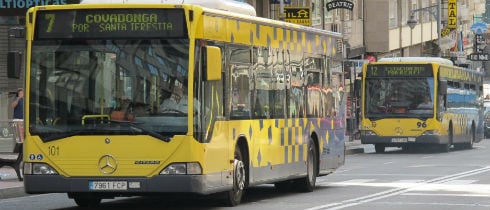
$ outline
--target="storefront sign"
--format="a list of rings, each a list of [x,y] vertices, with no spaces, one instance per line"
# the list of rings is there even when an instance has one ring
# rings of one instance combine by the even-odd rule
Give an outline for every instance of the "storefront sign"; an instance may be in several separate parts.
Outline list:
[[[310,18],[310,8],[308,7],[287,7],[283,9],[285,10],[284,11],[286,15],[286,16],[284,20],[287,22],[298,24],[306,26],[310,26],[311,25]]]
[[[328,11],[330,11],[334,9],[347,9],[352,11],[354,7],[354,5],[351,1],[343,0],[336,0],[334,1],[329,2],[326,4],[327,10]]]
[[[28,8],[36,6],[53,5],[77,4],[80,3],[80,0],[0,0],[0,16],[25,16],[26,13]]]
[[[457,0],[448,0],[448,20],[447,27],[450,29],[456,29],[457,27]]]

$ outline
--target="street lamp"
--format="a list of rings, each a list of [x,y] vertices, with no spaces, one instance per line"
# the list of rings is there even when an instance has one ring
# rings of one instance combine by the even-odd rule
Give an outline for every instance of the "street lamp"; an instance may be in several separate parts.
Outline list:
[[[417,20],[415,19],[413,13],[410,18],[410,19],[407,20],[407,24],[410,28],[411,31],[410,36],[410,48],[412,47],[413,41],[412,42],[413,38],[413,30],[417,23]],[[410,50],[409,53],[411,54]]]
[[[418,23],[416,19],[415,20],[413,13],[410,18],[410,19],[407,20],[407,25],[411,28],[409,29],[413,29],[416,25]]]
[[[431,13],[433,15],[437,22],[437,34],[438,44],[439,48],[441,48],[441,9],[440,0],[437,0],[437,4],[435,5],[423,8],[412,10],[411,18],[407,20],[407,25],[412,29],[414,28],[417,23],[417,21],[414,17],[414,13],[422,11],[426,11]],[[439,58],[442,50],[439,50],[438,55]]]

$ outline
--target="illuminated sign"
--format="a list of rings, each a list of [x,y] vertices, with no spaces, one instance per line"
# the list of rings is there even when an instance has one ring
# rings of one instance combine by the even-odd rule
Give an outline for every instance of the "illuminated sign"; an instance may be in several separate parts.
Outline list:
[[[60,10],[38,11],[36,19],[35,39],[51,39],[86,38],[107,38],[111,39],[124,38],[181,38],[186,36],[186,27],[184,13],[183,9],[98,9],[96,10],[84,9],[82,10]]]
[[[368,77],[433,77],[432,65],[428,64],[368,64],[366,73]]]
[[[447,27],[450,29],[456,29],[457,27],[457,0],[448,0],[448,18]]]
[[[310,18],[310,8],[308,7],[286,7],[288,8],[284,8],[284,13],[285,11],[286,16],[284,19],[284,21],[288,22],[302,25],[306,26],[310,26],[311,25]]]
[[[0,16],[25,16],[26,13],[28,8],[36,6],[53,5],[77,4],[81,1],[79,0],[0,0]]]

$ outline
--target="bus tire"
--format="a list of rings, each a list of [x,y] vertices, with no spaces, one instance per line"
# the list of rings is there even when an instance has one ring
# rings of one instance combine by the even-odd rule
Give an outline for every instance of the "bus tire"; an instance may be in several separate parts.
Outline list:
[[[385,151],[385,145],[381,144],[377,144],[373,145],[375,146],[375,152],[378,153],[384,153]]]
[[[448,134],[448,142],[445,144],[439,145],[441,153],[442,152],[449,152],[453,141],[453,134],[454,136],[453,131],[452,124],[449,125]]]
[[[235,206],[239,204],[240,204],[242,198],[244,193],[246,182],[246,175],[247,177],[244,160],[241,149],[238,146],[235,150],[233,177],[233,186],[232,190],[231,190],[226,193],[226,197],[225,204],[228,206]]]
[[[297,189],[301,192],[312,192],[314,189],[316,184],[316,180],[318,173],[318,161],[317,152],[315,144],[311,139],[308,145],[308,149],[306,165],[306,177],[295,180],[294,184],[296,189]]]
[[[473,145],[476,139],[476,129],[473,123],[472,127],[471,134],[470,142],[463,144],[465,145],[464,148],[467,149],[472,149],[473,147]]]
[[[73,195],[73,198],[75,202],[78,206],[88,208],[92,207],[96,207],[100,205],[102,199],[101,198],[96,196],[82,195]]]

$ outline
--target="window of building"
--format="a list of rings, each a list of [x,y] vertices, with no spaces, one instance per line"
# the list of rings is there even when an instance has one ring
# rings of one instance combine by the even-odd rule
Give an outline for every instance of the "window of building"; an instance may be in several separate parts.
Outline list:
[[[391,28],[398,27],[398,5],[397,1],[389,1],[389,27]]]
[[[19,22],[19,18],[15,16],[0,16],[0,25],[5,25],[20,24]]]

